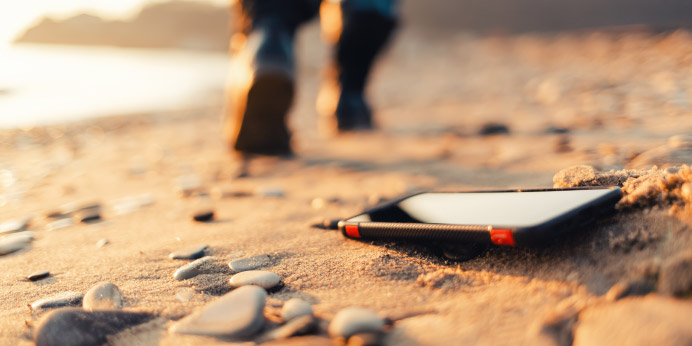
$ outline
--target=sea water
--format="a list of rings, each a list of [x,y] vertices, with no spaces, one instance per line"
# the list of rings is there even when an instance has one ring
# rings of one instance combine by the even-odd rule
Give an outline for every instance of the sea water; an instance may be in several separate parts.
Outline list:
[[[174,110],[204,106],[214,99],[219,100],[226,80],[228,59],[227,54],[220,52],[199,52],[175,50],[133,49],[126,48],[20,44],[16,45],[0,46],[0,128],[25,127],[68,122],[93,117]]]

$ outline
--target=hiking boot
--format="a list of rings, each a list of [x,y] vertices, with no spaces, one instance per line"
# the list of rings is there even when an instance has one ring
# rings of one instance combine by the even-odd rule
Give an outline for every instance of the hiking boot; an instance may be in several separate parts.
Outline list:
[[[394,1],[390,0],[351,0],[353,1],[331,2],[323,1],[320,10],[324,37],[335,44],[335,60],[325,72],[323,84],[317,100],[317,108],[322,117],[322,130],[332,133],[340,133],[373,129],[372,111],[365,97],[365,88],[371,69],[376,57],[384,47],[396,25]]]
[[[290,133],[286,124],[286,116],[292,104],[294,93],[293,30],[282,25],[280,21],[264,20],[255,24],[245,39],[239,45],[239,50],[232,61],[228,95],[229,102],[224,130],[230,147],[241,154],[253,154],[279,156],[289,156],[293,154],[290,143]]]

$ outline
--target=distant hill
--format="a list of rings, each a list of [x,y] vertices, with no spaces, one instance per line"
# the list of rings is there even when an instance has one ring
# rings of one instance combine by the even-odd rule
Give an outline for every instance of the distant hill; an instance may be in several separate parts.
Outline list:
[[[610,26],[626,26],[640,24],[661,29],[688,27],[692,22],[692,1],[673,0],[446,0],[401,0],[402,23],[410,27],[447,31],[498,32],[511,33],[531,31],[557,31]],[[126,21],[108,21],[89,14],[81,14],[65,20],[57,20],[46,18],[17,38],[15,42],[49,43],[87,45],[113,45],[117,46],[214,50],[226,50],[229,36],[228,8],[204,3],[179,0],[169,2],[151,4],[146,7],[133,19]]]
[[[88,14],[80,14],[64,20],[45,18],[18,37],[14,42],[86,45],[102,45],[155,48],[171,48],[209,50],[226,50],[228,45],[229,29],[228,8],[198,2],[182,1],[149,4],[135,17],[127,21],[110,21]]]

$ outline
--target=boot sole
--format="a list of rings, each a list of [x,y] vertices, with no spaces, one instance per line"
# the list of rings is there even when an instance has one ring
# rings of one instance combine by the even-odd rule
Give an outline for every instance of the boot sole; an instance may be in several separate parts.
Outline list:
[[[273,69],[256,72],[254,79],[248,90],[244,108],[240,119],[236,119],[238,126],[237,135],[233,146],[235,150],[245,154],[276,155],[289,156],[293,154],[290,145],[290,137],[285,120],[293,100],[294,92],[293,78],[288,74],[282,71]]]

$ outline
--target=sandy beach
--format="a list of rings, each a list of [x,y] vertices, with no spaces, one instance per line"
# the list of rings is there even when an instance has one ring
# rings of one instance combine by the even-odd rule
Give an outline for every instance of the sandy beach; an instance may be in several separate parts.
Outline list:
[[[692,268],[689,169],[664,169],[692,162],[692,35],[684,30],[654,34],[641,30],[478,36],[467,34],[436,35],[404,29],[376,70],[369,91],[377,111],[378,132],[329,138],[319,134],[320,120],[314,109],[320,71],[329,53],[325,46],[310,44],[320,38],[315,24],[302,32],[298,40],[299,90],[290,118],[297,158],[289,160],[264,158],[251,161],[247,176],[238,178],[239,163],[229,154],[221,135],[222,93],[206,107],[162,114],[133,114],[44,127],[0,130],[0,222],[30,217],[35,239],[22,250],[0,257],[0,345],[32,345],[35,328],[45,313],[26,307],[34,301],[67,291],[84,293],[99,282],[112,282],[122,290],[125,310],[152,313],[154,320],[109,337],[110,345],[222,345],[228,340],[167,333],[168,326],[231,291],[229,260],[258,255],[270,255],[264,269],[277,273],[285,286],[269,295],[265,312],[271,322],[284,302],[297,296],[311,303],[320,322],[314,334],[266,343],[331,345],[326,326],[342,307],[363,306],[395,321],[383,338],[386,345],[632,345],[692,343],[692,300]],[[473,260],[459,262],[445,257],[437,248],[420,244],[346,239],[338,232],[309,227],[323,219],[347,218],[380,201],[419,191],[592,185],[619,175],[610,169],[644,169],[621,180],[632,201],[611,217],[540,248],[493,247]],[[85,204],[98,202],[102,207],[102,222],[57,228],[45,216],[69,203]],[[178,282],[172,274],[189,261],[169,259],[170,252],[205,243],[213,260],[200,275]],[[214,208],[214,222],[194,222],[191,215],[201,208]],[[487,124],[505,125],[507,134],[480,135]],[[593,167],[567,178],[556,173],[579,164]],[[180,192],[180,181],[199,180],[191,196]],[[51,276],[31,283],[25,276],[45,269]],[[637,190],[640,178],[650,179],[645,192]]]

